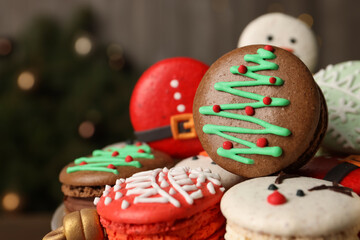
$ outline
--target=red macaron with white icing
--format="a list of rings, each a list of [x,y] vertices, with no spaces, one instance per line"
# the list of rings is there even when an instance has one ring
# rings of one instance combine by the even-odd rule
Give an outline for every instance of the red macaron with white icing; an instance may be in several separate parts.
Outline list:
[[[224,189],[221,185],[219,174],[213,174],[210,170],[194,169],[183,167],[169,169],[158,169],[137,173],[131,177],[126,179],[119,179],[113,187],[107,186],[102,197],[95,200],[102,225],[104,226],[110,240],[116,239],[155,239],[223,239],[225,220],[220,211],[219,205]]]

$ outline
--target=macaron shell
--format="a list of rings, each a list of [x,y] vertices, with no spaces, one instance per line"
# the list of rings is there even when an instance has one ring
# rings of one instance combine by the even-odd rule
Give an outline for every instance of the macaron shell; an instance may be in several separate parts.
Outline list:
[[[318,61],[318,46],[316,36],[310,27],[304,22],[299,19],[283,13],[276,12],[262,15],[249,23],[242,32],[238,43],[238,47],[254,44],[269,44],[290,50],[303,61],[312,72],[314,72]],[[271,41],[267,38],[271,36]]]
[[[345,157],[330,156],[320,156],[314,158],[296,172],[301,175],[315,178],[322,179],[333,169],[337,166],[342,163]],[[339,183],[344,186],[352,189],[355,193],[360,194],[360,168],[357,168],[346,175]]]
[[[198,167],[205,169],[209,169],[214,173],[216,173],[220,175],[222,186],[226,189],[228,189],[234,185],[245,180],[246,180],[246,178],[239,176],[228,171],[222,168],[214,162],[211,158],[207,156],[198,155],[196,156],[190,157],[183,160],[176,164],[175,167],[189,167],[193,169],[200,168]]]
[[[360,154],[360,126],[359,128],[360,117],[360,61],[349,61],[334,65],[330,65],[320,71],[314,75],[314,78],[324,93],[328,107],[329,115],[329,128],[322,144],[322,146],[334,153]]]
[[[132,93],[130,104],[130,118],[135,131],[142,131],[170,125],[170,118],[175,115],[187,113],[192,113],[192,107],[195,94],[198,85],[208,68],[208,66],[197,60],[185,57],[177,57],[163,60],[155,64],[145,71],[138,81]],[[148,142],[151,147],[163,151],[176,158],[182,158],[194,155],[203,150],[198,138],[182,140],[176,140],[172,138],[166,138],[166,139]]]
[[[199,107],[206,106],[253,102],[252,100],[215,90],[214,85],[217,82],[251,81],[253,79],[237,74],[232,74],[229,69],[233,66],[253,66],[258,64],[244,61],[244,54],[255,54],[259,48],[264,48],[264,45],[251,45],[231,51],[216,61],[207,72],[199,86],[194,100],[194,115],[196,131],[205,150],[213,160],[226,170],[245,177],[255,177],[269,175],[293,165],[301,165],[296,163],[303,155],[308,157],[300,160],[302,165],[312,157],[306,154],[311,148],[311,155],[315,154],[315,150],[319,145],[318,137],[323,128],[319,128],[322,105],[321,96],[312,75],[300,59],[289,52],[280,48],[274,47],[276,58],[268,61],[276,63],[279,67],[275,70],[256,71],[260,75],[278,77],[284,80],[284,84],[280,86],[262,86],[240,87],[236,89],[265,96],[287,99],[291,102],[288,106],[280,107],[269,107],[257,108],[253,117],[263,120],[271,124],[285,128],[291,131],[291,135],[286,137],[272,134],[243,134],[229,133],[231,135],[255,144],[259,138],[266,138],[269,146],[278,146],[282,148],[282,155],[278,157],[252,154],[237,154],[254,160],[254,164],[244,164],[231,159],[220,156],[217,151],[227,139],[214,134],[204,134],[203,129],[204,125],[209,124],[228,126],[236,126],[248,129],[263,129],[258,125],[250,122],[215,116],[204,115],[199,113]],[[241,115],[245,115],[245,110],[228,110]],[[247,148],[240,144],[232,141],[235,148]]]
[[[160,167],[171,167],[175,164],[171,157],[163,152],[152,149],[152,154],[154,155],[154,159],[139,158],[133,159],[139,162],[143,166],[140,168],[129,166],[118,166],[117,169],[120,174],[109,173],[111,172],[95,171],[80,171],[69,173],[67,173],[67,168],[75,165],[73,162],[64,167],[60,173],[59,178],[60,182],[67,185],[78,186],[99,186],[110,185],[114,184],[117,179],[121,178],[125,178],[129,177],[135,173]]]
[[[338,192],[327,190],[307,191],[312,188],[324,184],[328,186],[333,184],[327,181],[304,177],[285,179],[283,183],[279,184],[275,184],[278,190],[286,199],[286,203],[278,205],[272,205],[267,200],[268,196],[273,193],[273,190],[268,190],[269,185],[275,183],[276,177],[264,177],[245,181],[235,186],[226,192],[221,202],[221,209],[228,222],[251,231],[279,236],[294,237],[298,236],[311,237],[321,237],[342,232],[352,228],[360,228],[360,198],[353,192],[352,197]],[[296,194],[298,190],[302,190],[306,195],[301,197]]]
[[[179,219],[186,218],[204,210],[218,203],[223,195],[218,175],[205,173],[205,182],[197,184],[200,178],[196,177],[191,179],[183,174],[197,174],[194,172],[201,172],[196,176],[204,177],[202,170],[190,170],[187,168],[174,168],[170,170],[171,171],[158,169],[150,171],[139,173],[127,179],[127,183],[121,183],[117,189],[111,188],[107,193],[102,196],[97,204],[97,210],[100,216],[105,219],[113,222],[137,224],[145,224],[172,221]],[[186,185],[194,187],[196,186],[195,190],[187,190],[185,194],[180,192],[175,184],[171,183],[167,177],[163,177],[166,183],[162,183],[163,181],[159,181],[159,174],[169,174],[165,171],[169,171],[176,180],[177,181],[186,181]],[[158,189],[153,193],[145,193],[140,184],[148,184],[150,180],[152,182],[147,191]],[[214,180],[220,184],[220,185],[210,184],[215,188],[212,194],[207,186]],[[201,191],[201,197],[192,197],[191,193]],[[185,196],[187,195],[194,200],[190,204]],[[139,199],[139,196],[146,199],[142,203]],[[116,192],[120,192],[120,197],[116,198]],[[174,205],[173,201],[177,201],[180,205]],[[151,180],[154,176],[156,180],[156,183]],[[177,189],[172,193],[170,188]],[[207,177],[214,179],[209,181]],[[166,197],[161,198],[161,196],[170,196]],[[181,183],[183,187],[185,182]],[[189,184],[191,180],[193,184]],[[158,195],[162,191],[162,195]]]

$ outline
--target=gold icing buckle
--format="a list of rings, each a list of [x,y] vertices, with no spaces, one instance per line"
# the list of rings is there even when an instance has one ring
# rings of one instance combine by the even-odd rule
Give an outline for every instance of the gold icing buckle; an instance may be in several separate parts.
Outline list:
[[[183,113],[185,114],[180,114],[171,116],[170,121],[170,125],[172,134],[174,139],[176,140],[180,139],[181,140],[196,138],[197,136],[195,129],[193,117],[193,113]]]
[[[347,162],[359,167],[360,167],[360,155],[351,155],[341,160],[343,162]]]

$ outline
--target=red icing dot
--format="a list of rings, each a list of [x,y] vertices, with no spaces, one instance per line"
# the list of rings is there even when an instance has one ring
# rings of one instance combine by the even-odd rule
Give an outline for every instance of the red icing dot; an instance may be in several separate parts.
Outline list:
[[[128,156],[126,156],[125,160],[126,162],[130,162],[134,160],[133,159],[129,154]]]
[[[143,145],[142,144],[141,142],[138,142],[134,145],[139,146]]]
[[[119,155],[119,152],[118,151],[114,151],[112,154],[112,157],[115,157]]]
[[[223,148],[228,150],[232,148],[233,148],[233,146],[232,142],[228,141],[225,141],[223,144]]]
[[[250,106],[246,106],[245,108],[245,112],[248,116],[252,116],[256,113],[255,112],[254,108]]]
[[[83,161],[78,165],[85,165],[88,164],[84,161]]]
[[[213,111],[217,113],[221,111],[221,107],[218,105],[214,105],[213,107]]]
[[[142,153],[146,152],[142,149],[140,149],[136,152]]]
[[[274,51],[274,49],[271,45],[267,45],[263,48],[266,50],[272,52]]]
[[[276,190],[274,192],[269,195],[268,195],[267,199],[268,203],[272,204],[273,205],[280,205],[286,203],[287,201],[284,195],[283,195]]]
[[[256,143],[257,146],[260,147],[266,147],[268,144],[268,142],[266,138],[259,138]]]
[[[107,168],[112,169],[116,169],[116,168],[113,164],[109,164],[107,167]]]
[[[276,78],[275,77],[271,77],[270,76],[269,81],[271,84],[275,84],[276,82]]]
[[[269,97],[264,97],[263,99],[263,103],[266,105],[270,105],[272,101],[273,100]]]
[[[238,69],[239,73],[244,74],[247,72],[247,67],[243,65],[240,65]]]

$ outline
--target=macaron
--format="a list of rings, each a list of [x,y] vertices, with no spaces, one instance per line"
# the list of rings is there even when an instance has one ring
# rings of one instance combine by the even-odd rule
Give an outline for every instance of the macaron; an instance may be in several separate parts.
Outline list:
[[[221,201],[221,210],[227,221],[225,239],[229,240],[236,239],[270,239],[293,240],[344,239],[358,239],[357,235],[360,230],[360,197],[349,189],[325,180],[283,174],[277,177],[275,176],[257,178],[245,181],[234,186],[225,193]]]
[[[251,45],[236,49],[226,54],[212,64],[199,85],[194,102],[194,118],[196,131],[205,150],[213,161],[225,169],[235,174],[249,178],[269,175],[285,169],[287,170],[296,169],[303,165],[313,157],[319,147],[327,126],[327,112],[325,100],[311,73],[300,59],[290,52],[280,48],[268,45]]]
[[[205,152],[198,153],[200,154],[185,159],[176,164],[175,167],[188,167],[192,169],[200,168],[205,169],[209,169],[214,173],[218,174],[223,187],[226,189],[228,189],[234,185],[243,181],[247,179],[245,178],[240,176],[232,173],[224,169],[215,163]]]
[[[203,150],[194,128],[193,115],[193,102],[196,90],[198,85],[208,68],[206,64],[194,59],[186,57],[175,57],[162,60],[156,63],[144,72],[136,84],[131,97],[130,104],[130,118],[137,140],[148,143],[153,148],[164,152],[177,159],[182,159],[194,155]]]
[[[300,19],[283,13],[276,12],[274,13],[268,13],[260,16],[249,23],[245,28],[241,34],[238,43],[238,47],[255,44],[268,44],[280,47],[294,54],[302,60],[310,70],[311,72],[315,72],[318,59],[318,48],[317,39],[313,31],[310,26]]]
[[[330,151],[334,154],[360,154],[360,70],[360,61],[348,61],[333,65],[329,65],[314,75],[315,80],[324,93],[328,107],[329,115],[329,125],[322,146],[328,151]]]
[[[224,189],[221,185],[220,177],[209,170],[195,169],[191,169],[184,167],[171,168],[170,170],[166,168],[140,172],[127,179],[119,179],[113,187],[106,189],[101,197],[94,200],[97,205],[97,211],[100,216],[100,222],[105,229],[109,240],[130,239],[216,239],[223,239],[225,220],[220,211],[219,205]]]
[[[351,155],[346,157],[340,156],[324,155],[326,156],[319,156],[314,158],[296,172],[296,173],[300,175],[305,176],[316,178],[338,183],[344,186],[352,189],[355,193],[360,194],[360,155]]]
[[[71,212],[85,208],[94,208],[93,201],[95,197],[99,197],[104,192],[105,186],[114,184],[118,178],[126,178],[137,172],[153,169],[160,167],[171,167],[175,164],[169,155],[153,149],[145,143],[137,142],[132,144],[125,144],[121,147],[110,147],[103,149],[93,151],[91,156],[77,158],[72,162],[63,168],[59,175],[59,179],[62,184],[61,189],[64,194],[64,204],[67,212]]]

